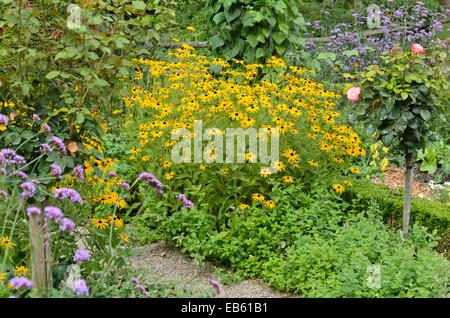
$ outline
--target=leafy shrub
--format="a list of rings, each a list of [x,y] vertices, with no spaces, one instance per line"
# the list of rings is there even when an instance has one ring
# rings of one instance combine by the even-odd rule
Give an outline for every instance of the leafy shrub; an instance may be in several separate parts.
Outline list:
[[[278,259],[267,264],[268,279],[272,284],[284,290],[298,293],[306,297],[444,297],[448,294],[449,270],[449,262],[444,258],[433,253],[429,248],[434,245],[429,242],[418,250],[413,243],[403,241],[400,236],[393,233],[377,218],[361,216],[351,218],[331,237],[318,235],[302,237],[287,252],[286,259]],[[368,284],[369,266],[374,264],[380,267],[380,286],[372,287]]]
[[[200,260],[208,259],[223,265],[229,266],[241,277],[257,277],[265,279],[268,283],[280,290],[295,293],[305,297],[444,297],[448,294],[449,272],[449,261],[431,250],[437,245],[434,235],[428,233],[425,228],[414,225],[408,240],[403,240],[400,235],[383,224],[380,209],[376,203],[366,205],[363,213],[351,208],[333,193],[317,188],[317,192],[308,194],[293,186],[283,188],[274,183],[273,193],[278,199],[278,206],[274,209],[265,209],[256,205],[244,210],[238,209],[227,214],[224,219],[215,221],[209,214],[198,210],[174,213],[156,225],[165,238],[172,239],[180,248]],[[380,286],[374,286],[368,283],[370,270],[373,266],[380,269]]]
[[[368,181],[355,181],[352,188],[343,196],[351,205],[351,210],[361,212],[366,210],[374,202],[379,206],[380,210],[381,216],[392,225],[397,227],[400,222],[403,206],[402,191],[393,191],[387,187],[373,184]],[[436,230],[439,235],[442,239],[439,248],[446,253],[449,251],[448,240],[450,233],[450,206],[448,205],[435,202],[430,202],[423,199],[414,198],[412,201],[411,215],[412,221],[426,227],[432,231]]]
[[[113,102],[120,97],[124,84],[121,78],[130,76],[131,57],[152,53],[152,42],[159,40],[159,35],[152,27],[159,30],[172,21],[173,11],[163,6],[169,1],[130,1],[83,1],[80,5],[80,25],[67,23],[77,17],[77,10],[69,7],[70,1],[65,0],[48,2],[8,1],[0,2],[0,100],[11,102],[15,107],[6,107],[1,103],[0,112],[8,114],[37,113],[63,134],[68,134],[69,139],[81,143],[81,137],[100,132],[99,122],[104,122],[99,114],[106,114],[111,110]]]
[[[252,62],[275,55],[282,56],[290,46],[292,44],[301,44],[305,42],[300,32],[304,29],[304,21],[303,17],[299,12],[299,7],[298,2],[290,0],[274,1],[276,0],[262,1],[236,0],[209,0],[210,9],[209,13],[214,25],[216,33],[210,40],[212,48],[218,51],[228,60],[235,58],[243,58],[247,61]]]

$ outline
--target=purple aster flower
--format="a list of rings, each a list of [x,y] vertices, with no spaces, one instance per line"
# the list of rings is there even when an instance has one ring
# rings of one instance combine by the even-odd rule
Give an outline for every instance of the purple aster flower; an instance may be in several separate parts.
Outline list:
[[[8,119],[6,115],[2,114],[0,114],[0,124],[2,124],[7,125],[8,123]]]
[[[84,181],[84,170],[82,166],[81,165],[77,165],[73,170],[73,173],[78,180],[82,182]]]
[[[58,220],[64,217],[63,213],[62,212],[59,208],[52,206],[47,206],[49,207],[45,207],[44,211],[47,218],[50,219]]]
[[[50,166],[51,170],[51,174],[56,177],[57,180],[61,180],[61,177],[62,171],[61,167],[56,164],[51,164]]]
[[[18,170],[16,171],[15,171],[10,175],[13,176],[18,177],[22,179],[27,179],[28,177],[28,175],[22,171]]]
[[[37,216],[41,214],[41,209],[37,207],[29,207],[26,209],[28,217],[30,217]]]
[[[216,290],[217,294],[220,295],[223,291],[222,287],[219,281],[215,280],[211,278],[209,278],[208,281]]]
[[[121,181],[117,183],[117,187],[118,186],[125,190],[125,191],[129,191],[130,190],[130,186],[127,182]]]
[[[68,188],[61,188],[53,191],[53,193],[54,197],[58,200],[62,200],[67,198],[76,203],[83,204],[83,201],[79,193],[72,189]]]
[[[57,147],[62,155],[66,155],[67,153],[66,148],[64,143],[59,137],[53,136],[52,138],[51,136],[50,142]]]
[[[40,120],[40,118],[38,114],[33,114],[33,118],[32,116],[34,122],[36,122]]]
[[[60,230],[64,232],[67,232],[72,233],[75,227],[75,223],[70,219],[68,218],[64,218],[59,221],[60,225]]]
[[[41,145],[40,150],[41,153],[49,153],[53,151],[53,150],[49,144],[47,143],[45,143]]]
[[[51,128],[48,124],[44,123],[45,124],[42,124],[41,128],[44,132],[49,133],[51,132]]]
[[[148,291],[146,289],[143,285],[138,285],[140,284],[136,285],[136,289],[144,295],[146,296],[148,295]]]
[[[77,279],[79,280],[74,280],[71,285],[71,288],[73,292],[77,295],[89,295],[89,288],[88,288],[86,283],[85,280],[81,279]]]
[[[73,260],[75,263],[79,263],[87,261],[90,259],[90,253],[88,250],[84,249],[78,249],[75,253],[73,259]]]
[[[10,285],[15,289],[19,289],[24,288],[31,289],[33,285],[29,279],[25,277],[13,277],[9,282]]]
[[[134,277],[130,279],[130,282],[133,284],[138,284],[138,278],[136,277]]]

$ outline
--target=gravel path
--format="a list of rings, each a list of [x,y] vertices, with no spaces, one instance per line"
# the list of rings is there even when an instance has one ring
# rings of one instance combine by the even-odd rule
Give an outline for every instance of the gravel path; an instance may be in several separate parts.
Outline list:
[[[204,291],[210,291],[212,295],[215,289],[208,283],[208,278],[213,278],[213,266],[207,263],[205,266],[200,266],[191,258],[180,253],[179,250],[164,242],[159,242],[144,246],[140,254],[130,258],[131,265],[137,268],[144,269],[148,271],[149,278],[162,283],[175,283],[178,287],[186,290],[191,294],[198,294]],[[279,293],[270,288],[263,283],[255,280],[246,280],[231,285],[223,286],[223,293],[217,297],[226,298],[272,298],[289,297],[289,295]]]

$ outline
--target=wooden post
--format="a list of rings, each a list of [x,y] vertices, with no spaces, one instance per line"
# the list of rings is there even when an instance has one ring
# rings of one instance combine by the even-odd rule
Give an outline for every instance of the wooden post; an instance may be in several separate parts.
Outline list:
[[[403,237],[406,239],[408,236],[410,216],[411,204],[412,195],[413,181],[413,174],[414,170],[413,163],[414,163],[413,158],[413,152],[407,152],[405,156],[406,162],[405,185],[405,195],[403,213],[402,225],[402,229]]]
[[[42,215],[34,216],[29,218],[29,226],[31,242],[31,265],[32,279],[34,288],[44,292],[46,294],[47,290],[52,287],[51,257],[50,241],[48,224],[45,221]]]

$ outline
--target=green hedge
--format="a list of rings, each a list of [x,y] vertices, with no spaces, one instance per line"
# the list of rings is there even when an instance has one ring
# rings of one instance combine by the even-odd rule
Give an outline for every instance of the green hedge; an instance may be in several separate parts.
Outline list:
[[[371,202],[376,202],[382,209],[384,219],[395,227],[401,226],[401,220],[403,209],[403,190],[394,190],[382,185],[377,185],[365,180],[354,181],[353,187],[349,188],[343,197],[352,204],[352,209],[364,211]],[[439,249],[448,255],[450,250],[450,206],[445,204],[439,203],[417,198],[413,198],[411,212],[411,222],[420,224],[431,230],[436,229],[441,239]]]

